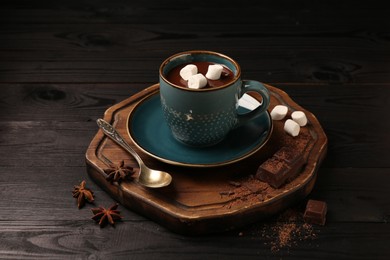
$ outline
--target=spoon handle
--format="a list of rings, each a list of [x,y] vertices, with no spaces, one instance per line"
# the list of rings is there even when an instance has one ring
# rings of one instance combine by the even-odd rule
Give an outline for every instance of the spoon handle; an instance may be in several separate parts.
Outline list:
[[[116,130],[114,127],[104,120],[102,119],[97,119],[97,123],[98,125],[103,131],[106,135],[118,144],[132,155],[134,156],[141,168],[142,164],[143,166],[143,162],[142,160],[139,156],[130,146],[124,139]]]

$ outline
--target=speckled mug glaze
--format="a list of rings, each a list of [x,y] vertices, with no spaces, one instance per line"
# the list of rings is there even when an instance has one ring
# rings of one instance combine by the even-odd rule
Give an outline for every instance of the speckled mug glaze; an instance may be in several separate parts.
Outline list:
[[[240,126],[246,122],[259,116],[266,111],[269,105],[269,93],[265,86],[258,81],[241,79],[241,70],[239,65],[231,58],[222,54],[210,51],[195,50],[193,51],[181,52],[170,57],[161,64],[159,72],[160,94],[163,113],[167,123],[175,139],[187,145],[201,147],[211,146],[218,143],[224,139],[230,130]],[[213,88],[193,89],[179,86],[167,81],[166,76],[169,71],[180,64],[195,62],[197,61],[206,61],[226,65],[234,74],[234,78],[230,83]],[[249,91],[258,92],[262,97],[262,104],[254,110],[244,114],[237,113],[238,101],[244,93]]]

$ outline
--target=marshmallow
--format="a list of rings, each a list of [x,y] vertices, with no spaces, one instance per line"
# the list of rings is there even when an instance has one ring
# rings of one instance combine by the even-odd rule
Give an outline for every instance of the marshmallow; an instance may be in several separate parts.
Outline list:
[[[206,74],[206,78],[210,79],[211,80],[217,80],[221,77],[222,69],[223,71],[223,66],[219,64],[212,64],[214,65],[209,65],[208,70]]]
[[[272,119],[275,120],[282,120],[286,115],[288,111],[288,108],[286,106],[282,105],[278,105],[274,107],[270,114]]]
[[[198,73],[198,69],[196,65],[192,64],[188,64],[180,70],[180,76],[185,80],[189,80],[190,77]]]
[[[245,93],[239,100],[238,102],[239,106],[240,106],[249,110],[253,110],[257,108],[261,103],[251,96]]]
[[[300,129],[300,128],[299,124],[294,121],[290,119],[287,119],[285,122],[284,126],[284,130],[289,134],[294,137],[299,135]]]
[[[291,115],[292,119],[296,122],[301,126],[305,126],[307,123],[307,119],[305,113],[301,111],[294,111]]]
[[[203,75],[199,73],[199,74],[194,75],[189,78],[188,81],[188,87],[194,89],[199,89],[205,87],[207,84],[207,80]]]

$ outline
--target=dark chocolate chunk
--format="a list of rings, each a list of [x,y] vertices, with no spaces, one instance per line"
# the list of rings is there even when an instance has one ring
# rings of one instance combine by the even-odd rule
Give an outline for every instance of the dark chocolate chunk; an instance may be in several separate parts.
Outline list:
[[[293,149],[287,147],[283,147],[277,151],[273,156],[281,160],[285,161],[290,164],[291,163],[296,160],[297,154],[297,153],[293,151]]]
[[[304,215],[304,221],[307,223],[311,224],[324,225],[326,220],[327,209],[327,205],[326,202],[315,200],[309,200],[307,203]]]
[[[287,182],[291,181],[297,177],[305,163],[304,159],[301,153],[295,153],[290,147],[284,147],[279,150],[269,159],[259,166],[255,177],[262,181],[266,182],[274,188],[278,188]]]
[[[261,164],[257,171],[256,176],[259,180],[266,182],[275,188],[279,188],[282,184],[283,185],[287,178],[290,168],[285,162],[281,161],[276,158],[273,157]]]

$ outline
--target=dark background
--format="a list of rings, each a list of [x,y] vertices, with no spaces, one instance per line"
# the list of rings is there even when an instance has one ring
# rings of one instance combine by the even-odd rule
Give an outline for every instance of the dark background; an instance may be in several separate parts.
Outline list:
[[[390,9],[376,1],[238,1],[231,3],[224,1],[114,1],[102,0],[80,1],[1,1],[0,6],[0,258],[39,259],[242,259],[282,258],[289,259],[390,259],[390,229],[390,135],[389,106],[390,98]],[[158,67],[163,60],[174,53],[192,49],[203,49],[221,52],[235,58],[241,65],[244,79],[256,79],[284,90],[300,105],[316,115],[328,137],[328,154],[319,171],[317,183],[309,197],[326,201],[329,208],[326,226],[314,226],[317,237],[313,239],[295,239],[291,245],[276,251],[270,249],[270,244],[277,234],[271,227],[279,222],[277,216],[235,232],[197,237],[188,237],[175,234],[124,207],[119,207],[125,219],[114,228],[109,226],[102,229],[91,220],[90,205],[79,211],[71,193],[73,186],[85,179],[96,196],[96,204],[108,206],[114,201],[87,176],[85,164],[85,152],[97,129],[95,122],[106,109],[158,81]]]

